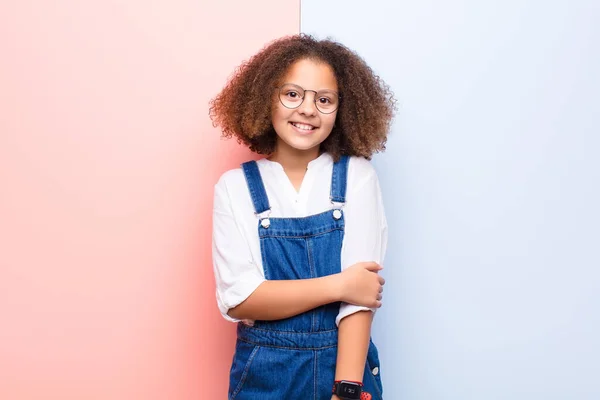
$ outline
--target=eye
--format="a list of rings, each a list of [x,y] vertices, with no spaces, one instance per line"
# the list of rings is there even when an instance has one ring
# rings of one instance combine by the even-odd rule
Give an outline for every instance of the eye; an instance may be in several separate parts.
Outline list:
[[[289,98],[295,99],[300,97],[299,93],[295,91],[288,91],[286,94],[286,96],[291,97]]]
[[[332,101],[328,98],[326,97],[320,97],[318,101],[322,104],[330,104],[331,102]]]

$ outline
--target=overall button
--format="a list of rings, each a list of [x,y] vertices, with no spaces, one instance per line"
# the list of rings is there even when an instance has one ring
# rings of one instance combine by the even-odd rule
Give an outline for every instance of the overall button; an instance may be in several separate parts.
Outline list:
[[[270,220],[268,218],[264,218],[266,219],[261,220],[261,226],[266,229],[270,227]]]
[[[333,211],[333,218],[337,220],[339,220],[341,218],[342,214],[341,210],[340,210],[337,209]]]
[[[372,370],[372,374],[375,375],[377,375],[379,371],[379,368],[378,367],[374,367]]]

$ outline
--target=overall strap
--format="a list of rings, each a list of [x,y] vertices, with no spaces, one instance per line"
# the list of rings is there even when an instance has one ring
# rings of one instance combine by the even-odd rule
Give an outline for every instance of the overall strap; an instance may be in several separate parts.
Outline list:
[[[271,209],[264,185],[256,161],[249,161],[241,165],[253,203],[257,215]]]
[[[340,160],[334,163],[332,176],[330,197],[332,202],[339,203],[345,203],[346,189],[347,185],[348,163],[349,165],[350,156],[345,155],[340,158]]]

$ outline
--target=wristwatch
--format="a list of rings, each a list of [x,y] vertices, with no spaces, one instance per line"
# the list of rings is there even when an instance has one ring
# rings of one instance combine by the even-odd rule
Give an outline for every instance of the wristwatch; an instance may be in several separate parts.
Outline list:
[[[349,400],[360,400],[361,396],[362,388],[362,383],[360,382],[342,380],[340,381],[335,381],[333,387],[332,394],[337,395],[340,399]]]

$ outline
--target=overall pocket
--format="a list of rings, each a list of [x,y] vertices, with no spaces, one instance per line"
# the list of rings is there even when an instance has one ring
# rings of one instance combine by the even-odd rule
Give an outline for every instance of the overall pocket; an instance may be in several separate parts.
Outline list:
[[[381,370],[377,347],[373,343],[371,340],[369,347],[367,355],[367,359],[368,373],[373,381],[377,393],[371,393],[375,399],[383,399],[383,387],[381,377]]]
[[[229,400],[234,400],[242,389],[252,362],[260,347],[256,345],[239,340],[236,343],[235,352],[230,372],[230,380],[228,396]]]

